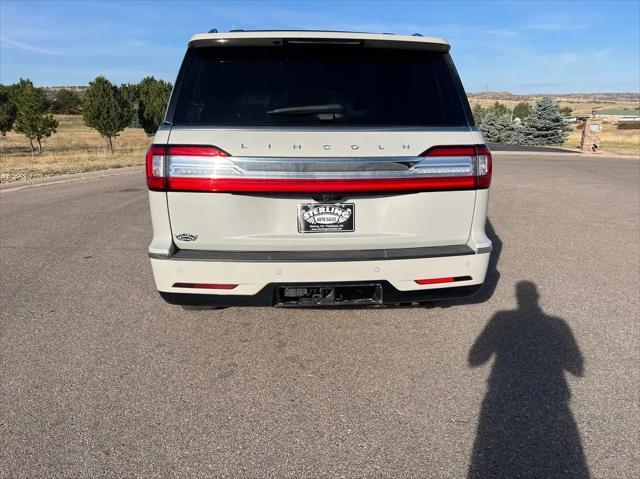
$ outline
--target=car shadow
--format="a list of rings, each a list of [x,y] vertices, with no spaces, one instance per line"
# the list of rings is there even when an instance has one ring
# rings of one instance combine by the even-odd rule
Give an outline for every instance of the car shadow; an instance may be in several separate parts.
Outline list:
[[[483,400],[468,472],[468,479],[491,478],[589,478],[589,472],[578,429],[569,405],[571,395],[565,376],[565,370],[578,378],[584,375],[584,360],[570,328],[563,319],[547,315],[540,307],[536,284],[522,280],[516,286],[518,309],[496,312],[469,350],[468,365],[473,368],[486,364],[494,357],[486,394]]]

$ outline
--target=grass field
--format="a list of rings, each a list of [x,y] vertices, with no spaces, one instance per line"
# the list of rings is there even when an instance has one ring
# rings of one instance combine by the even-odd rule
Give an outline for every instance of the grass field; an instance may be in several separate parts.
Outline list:
[[[640,155],[640,130],[618,130],[616,124],[606,122],[602,122],[601,141],[599,149],[603,152],[610,153],[636,155]],[[573,125],[570,134],[564,146],[570,148],[578,148],[580,144],[581,134],[581,129],[575,129]]]
[[[597,118],[602,124],[600,151],[618,154],[640,155],[640,130],[618,130],[614,120],[607,118]],[[627,114],[632,115],[637,111],[637,103],[607,103],[576,99],[568,100],[558,99],[561,107],[570,107],[574,116],[591,115],[592,109],[610,108],[623,111]],[[580,143],[581,131],[572,127],[571,133],[563,146],[569,148],[578,148]],[[478,103],[484,108],[492,106],[496,99],[471,98],[470,103],[472,108]],[[510,108],[514,108],[520,101],[513,100],[496,100]]]
[[[28,139],[23,135],[10,131],[5,137],[0,136],[0,183],[4,183],[60,174],[82,172],[137,165],[143,165],[146,151],[151,140],[142,129],[127,129],[114,139],[114,153],[108,153],[106,142],[96,131],[84,126],[81,115],[54,115],[59,122],[58,132],[43,140],[43,155],[31,154]]]
[[[106,141],[94,130],[84,126],[81,115],[55,115],[59,122],[58,132],[51,137],[43,140],[43,155],[31,154],[28,140],[23,135],[9,131],[5,137],[0,136],[0,183],[4,183],[60,174],[82,172],[137,165],[143,165],[146,151],[151,140],[142,129],[127,129],[121,135],[114,139],[114,153],[109,153],[106,147]],[[640,130],[617,130],[616,125],[604,121],[603,126],[601,148],[602,152],[640,155]],[[564,147],[577,148],[580,141],[580,131],[573,129]]]
[[[591,115],[593,109],[602,110],[616,110],[624,111],[624,115],[637,115],[638,103],[628,102],[612,103],[590,101],[587,99],[583,100],[577,99],[568,99],[556,98],[561,107],[570,107],[572,110],[572,115],[580,116],[581,115]],[[487,99],[475,97],[469,99],[472,108],[478,103],[484,108],[492,106],[497,100],[512,110],[521,100],[511,100],[507,99],[503,100]],[[533,101],[528,102],[533,105]]]

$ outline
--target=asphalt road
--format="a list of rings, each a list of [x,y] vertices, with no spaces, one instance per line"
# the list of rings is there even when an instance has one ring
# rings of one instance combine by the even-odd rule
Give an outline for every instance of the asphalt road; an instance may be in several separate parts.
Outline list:
[[[163,303],[156,294],[146,253],[151,228],[143,177],[135,174],[0,192],[0,310],[0,477],[205,477],[500,477],[564,477],[639,478],[639,311],[640,161],[566,156],[503,155],[497,157],[489,216],[496,248],[486,291],[473,301],[408,308],[330,310],[254,309],[187,311]]]

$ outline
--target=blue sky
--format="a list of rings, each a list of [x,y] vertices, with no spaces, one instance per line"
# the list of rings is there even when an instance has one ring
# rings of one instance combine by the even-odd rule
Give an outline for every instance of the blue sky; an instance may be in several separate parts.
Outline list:
[[[452,44],[452,54],[467,91],[510,91],[514,93],[615,92],[640,92],[640,1],[510,2],[449,1],[443,2],[321,1],[273,2],[264,0],[252,2],[134,1],[125,2],[57,1],[22,1],[0,0],[0,83],[11,83],[22,77],[30,78],[38,85],[84,85],[100,73],[115,82],[136,82],[149,74],[173,82],[189,36],[216,27],[220,32],[233,28],[333,29],[410,34],[416,32],[426,35],[446,37]]]

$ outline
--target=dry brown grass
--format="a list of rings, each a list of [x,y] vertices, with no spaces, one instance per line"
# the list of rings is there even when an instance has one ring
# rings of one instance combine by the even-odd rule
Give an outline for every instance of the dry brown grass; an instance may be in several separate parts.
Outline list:
[[[28,140],[22,135],[11,131],[4,137],[0,137],[0,183],[12,182],[21,180],[68,173],[74,173],[138,165],[143,165],[146,150],[151,141],[141,129],[127,129],[121,135],[114,139],[114,153],[109,153],[106,147],[106,141],[94,130],[84,126],[81,116],[75,115],[56,115],[59,122],[58,132],[51,137],[43,140],[43,155],[31,154]],[[605,152],[640,155],[640,130],[618,130],[615,125],[604,120],[601,141],[601,150]],[[564,146],[571,148],[578,147],[580,140],[580,130],[573,130]],[[517,102],[504,101],[511,107]]]
[[[561,107],[570,107],[572,110],[572,115],[578,116],[583,115],[591,115],[593,109],[595,108],[599,109],[612,108],[617,109],[632,108],[638,108],[638,103],[615,103],[595,102],[587,100],[571,99],[572,100],[562,99],[557,99],[557,100]],[[472,108],[477,104],[479,104],[484,108],[491,106],[495,103],[496,99],[485,99],[476,97],[469,99]],[[512,110],[521,101],[519,100],[497,100]],[[533,106],[534,101],[528,102]]]
[[[615,119],[604,117],[598,117],[598,120],[602,122],[603,127],[601,137],[600,149],[604,152],[619,154],[640,155],[640,130],[618,130]],[[560,107],[570,106],[573,110],[572,114],[577,116],[584,115],[591,115],[592,108],[614,108],[618,109],[629,108],[638,108],[638,103],[601,103],[586,100],[582,101],[578,99],[570,100],[565,100],[559,99]],[[581,134],[581,130],[575,130],[572,124],[572,130],[567,140],[563,146],[570,148],[578,148],[580,143]],[[478,104],[485,108],[493,105],[496,100],[492,99],[473,98],[469,100],[472,107]],[[497,100],[510,108],[514,108],[520,101],[508,100]]]
[[[43,155],[31,154],[28,139],[23,135],[9,131],[5,137],[0,137],[0,183],[60,174],[83,172],[144,164],[145,153],[151,140],[142,129],[127,129],[114,139],[114,153],[109,153],[106,147],[106,141],[94,130],[84,126],[81,115],[55,115],[59,122],[58,132],[43,140]]]
[[[610,153],[636,155],[640,155],[640,130],[618,130],[616,123],[602,122],[601,140],[599,150],[604,153]],[[574,148],[579,148],[581,136],[581,131],[573,126],[568,138],[564,145],[565,147]]]

